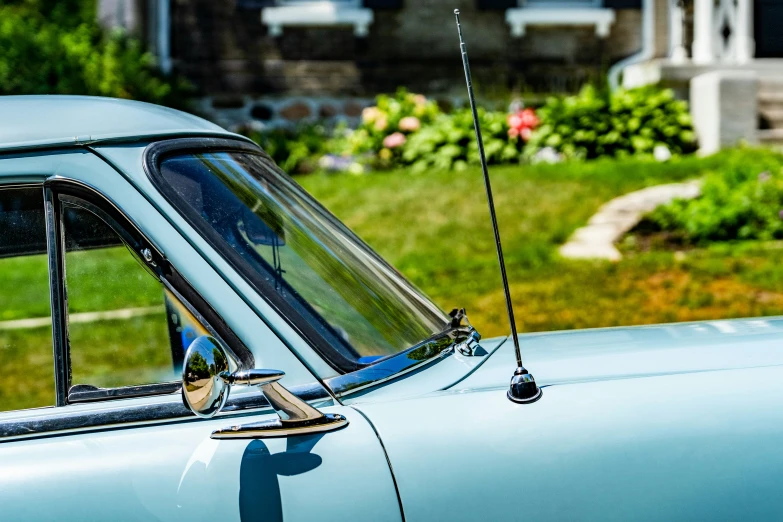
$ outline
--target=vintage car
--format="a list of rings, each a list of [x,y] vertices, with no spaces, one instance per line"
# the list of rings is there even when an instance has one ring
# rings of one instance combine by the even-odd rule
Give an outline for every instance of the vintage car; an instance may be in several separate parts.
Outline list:
[[[508,399],[509,383],[517,365],[512,343],[505,338],[481,339],[462,311],[445,314],[287,176],[257,145],[197,117],[144,103],[85,97],[0,97],[0,519],[33,521],[478,520],[766,520],[783,519],[783,320],[768,318],[521,335],[522,353],[543,394],[524,405]]]

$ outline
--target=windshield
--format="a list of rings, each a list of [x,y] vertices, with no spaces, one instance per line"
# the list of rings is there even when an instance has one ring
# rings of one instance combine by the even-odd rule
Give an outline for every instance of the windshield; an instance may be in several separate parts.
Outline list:
[[[410,347],[443,330],[448,320],[443,313],[375,254],[363,243],[264,156],[248,151],[176,153],[165,156],[159,165],[161,190],[178,209],[248,281],[300,331],[332,365],[345,371],[350,371]]]

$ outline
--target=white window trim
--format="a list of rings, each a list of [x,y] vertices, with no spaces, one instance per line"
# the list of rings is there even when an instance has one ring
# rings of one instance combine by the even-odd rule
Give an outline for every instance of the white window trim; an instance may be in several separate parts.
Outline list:
[[[316,2],[307,2],[292,0],[280,0],[281,5],[263,9],[261,15],[262,23],[269,27],[269,34],[276,37],[282,35],[284,26],[299,27],[328,26],[352,26],[357,37],[367,37],[369,25],[373,23],[374,15],[371,9],[360,7],[358,1],[350,2],[334,2],[327,0]]]
[[[600,38],[604,38],[609,35],[610,29],[615,20],[615,13],[614,9],[587,6],[583,7],[560,5],[556,6],[540,0],[535,3],[531,1],[526,7],[511,8],[506,11],[506,21],[511,27],[512,36],[519,37],[525,36],[527,25],[552,26],[565,25],[588,26],[594,26],[596,35]]]

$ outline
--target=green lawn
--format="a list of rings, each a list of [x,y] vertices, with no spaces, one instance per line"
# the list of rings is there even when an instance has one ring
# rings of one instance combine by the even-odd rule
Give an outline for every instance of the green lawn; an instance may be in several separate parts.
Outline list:
[[[122,320],[105,320],[93,322],[74,322],[69,327],[73,383],[109,387],[174,380],[162,287],[123,246],[67,253],[66,260],[69,312],[74,313],[110,311],[126,308],[161,306],[161,313]],[[0,360],[4,373],[0,378],[0,411],[54,405],[54,386],[51,329],[49,325],[35,328],[0,329]],[[45,255],[0,259],[0,321],[50,317],[47,259]]]
[[[683,252],[629,252],[620,263],[564,260],[557,255],[557,248],[608,199],[643,187],[697,177],[721,164],[721,155],[705,159],[689,158],[661,164],[634,160],[491,168],[493,187],[519,330],[537,331],[720,318],[783,314],[783,270],[780,263],[782,251],[779,244],[720,245]],[[418,175],[400,171],[359,176],[321,174],[298,177],[298,181],[443,308],[465,307],[472,321],[484,335],[501,335],[508,331],[494,245],[480,170],[475,168],[464,172],[436,172]]]

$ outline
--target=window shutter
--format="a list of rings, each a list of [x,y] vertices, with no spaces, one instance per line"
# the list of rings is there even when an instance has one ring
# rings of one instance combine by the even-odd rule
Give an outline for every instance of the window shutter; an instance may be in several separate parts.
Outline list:
[[[386,10],[401,9],[403,6],[403,0],[364,0],[364,6],[371,9],[378,10]]]
[[[604,7],[618,9],[630,8],[633,9],[642,9],[642,0],[604,0]]]
[[[518,0],[477,0],[477,6],[479,10],[506,10],[506,9],[518,7],[519,3]]]

